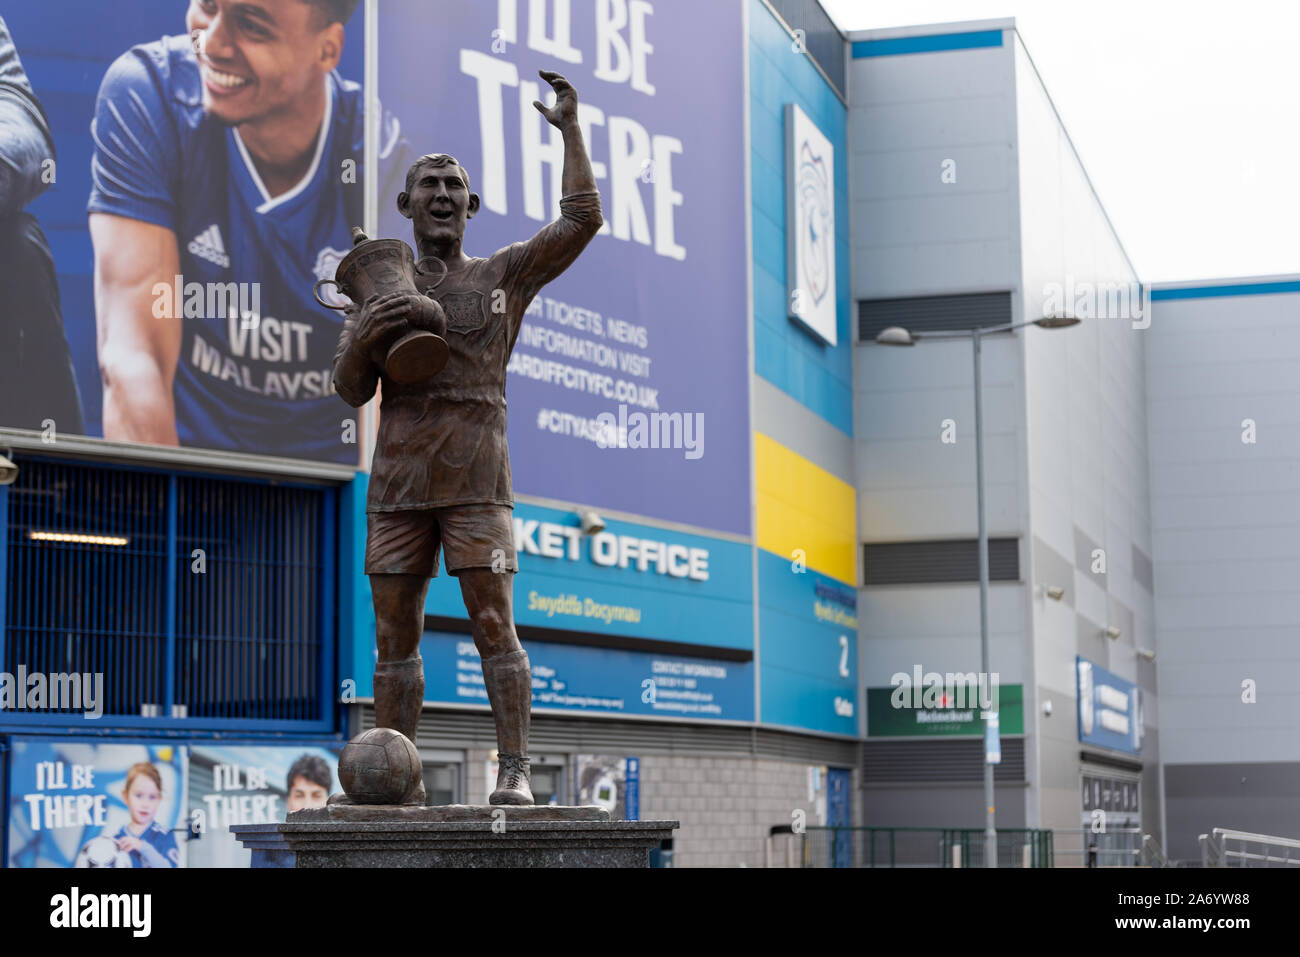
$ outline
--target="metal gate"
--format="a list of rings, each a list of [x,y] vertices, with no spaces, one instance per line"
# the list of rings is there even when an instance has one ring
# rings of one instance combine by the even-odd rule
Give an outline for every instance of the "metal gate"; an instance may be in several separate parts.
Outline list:
[[[333,730],[335,521],[336,491],[328,487],[18,456],[18,481],[0,491],[0,670],[9,673],[102,675],[102,711],[115,727],[242,729],[265,725],[279,731]],[[7,711],[6,725],[67,726],[76,708]]]

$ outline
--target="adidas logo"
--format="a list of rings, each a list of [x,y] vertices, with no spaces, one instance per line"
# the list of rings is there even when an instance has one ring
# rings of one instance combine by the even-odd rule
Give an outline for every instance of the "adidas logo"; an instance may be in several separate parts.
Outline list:
[[[218,225],[213,224],[190,241],[187,248],[190,253],[224,268],[229,268],[231,263],[230,258],[226,254]]]

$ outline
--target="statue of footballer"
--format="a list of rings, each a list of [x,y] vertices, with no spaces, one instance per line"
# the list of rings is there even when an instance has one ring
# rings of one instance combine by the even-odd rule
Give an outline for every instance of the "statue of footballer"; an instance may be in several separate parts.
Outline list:
[[[572,264],[602,225],[601,203],[577,119],[577,95],[571,84],[556,72],[539,72],[555,91],[555,106],[533,105],[562,133],[564,148],[560,217],[525,242],[517,242],[484,259],[467,256],[461,248],[467,221],[480,209],[480,197],[471,191],[469,174],[451,155],[425,154],[411,166],[396,207],[413,225],[417,259],[436,258],[446,265],[446,276],[425,295],[394,291],[348,307],[333,367],[335,389],[354,408],[371,400],[382,380],[381,411],[368,495],[365,570],[370,579],[376,617],[377,662],[374,677],[376,724],[399,731],[414,743],[424,695],[423,663],[419,653],[427,589],[443,552],[448,573],[458,577],[496,726],[500,770],[490,804],[533,805],[528,750],[532,687],[528,657],[517,637],[513,617],[513,575],[518,569],[512,522],[513,497],[507,441],[506,367],[528,305],[541,288]],[[413,329],[431,330],[445,337],[449,356],[442,370],[427,380],[403,385],[383,372],[389,346]],[[417,775],[401,804],[424,804],[424,787]]]

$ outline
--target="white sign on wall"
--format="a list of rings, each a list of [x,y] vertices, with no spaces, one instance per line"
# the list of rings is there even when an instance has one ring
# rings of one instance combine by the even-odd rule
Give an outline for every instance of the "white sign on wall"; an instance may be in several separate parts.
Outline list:
[[[835,261],[834,182],[834,149],[829,140],[795,103],[785,107],[787,222],[787,313],[828,345],[837,345],[837,317]]]

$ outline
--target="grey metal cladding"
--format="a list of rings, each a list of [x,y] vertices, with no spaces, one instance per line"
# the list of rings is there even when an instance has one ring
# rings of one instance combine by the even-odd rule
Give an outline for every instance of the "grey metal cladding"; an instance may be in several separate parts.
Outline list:
[[[1131,546],[1133,578],[1148,591],[1153,593],[1153,560],[1135,545]]]
[[[797,400],[756,374],[752,378],[752,404],[754,428],[850,485],[855,485],[853,439]]]
[[[1038,536],[1033,537],[1033,572],[1035,584],[1046,587],[1054,586],[1063,588],[1065,592],[1061,600],[1066,606],[1073,607],[1075,603],[1074,588],[1074,566],[1071,561],[1054,549]]]
[[[977,539],[863,544],[864,585],[927,584],[979,581]],[[1020,581],[1019,538],[989,538],[989,581]]]
[[[1095,550],[1101,549],[1101,545],[1078,526],[1074,524],[1073,529],[1076,567],[1085,572],[1092,574],[1093,555]],[[1096,583],[1105,588],[1105,576],[1093,574]]]
[[[818,0],[766,0],[791,29],[800,29],[804,31],[804,46],[809,57],[815,61],[840,95],[844,96],[846,92],[846,40],[822,8]]]
[[[1104,633],[1102,625],[1093,621],[1082,614],[1076,613],[1076,651],[1078,655],[1102,667],[1108,667],[1111,641]]]
[[[873,341],[878,333],[886,327],[899,326],[914,332],[959,330],[1008,324],[1012,321],[1011,292],[1005,291],[978,293],[864,300],[858,302],[859,338],[861,342]]]
[[[1107,625],[1119,628],[1121,633],[1119,640],[1131,644],[1136,643],[1136,621],[1133,611],[1112,595],[1106,594],[1108,620]]]

